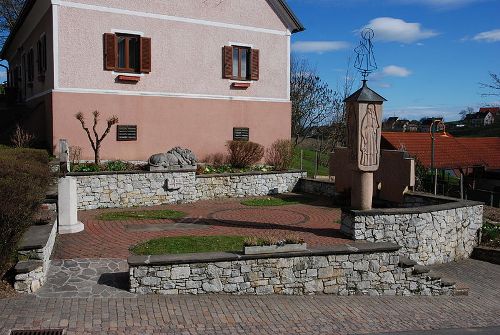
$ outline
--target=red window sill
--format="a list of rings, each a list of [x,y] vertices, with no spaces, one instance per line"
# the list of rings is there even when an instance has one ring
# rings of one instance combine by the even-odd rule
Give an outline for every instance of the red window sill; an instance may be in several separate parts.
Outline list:
[[[140,81],[140,76],[122,75],[118,75],[117,78],[118,81],[128,82],[132,82],[136,83]]]
[[[236,89],[246,89],[250,87],[250,83],[240,82],[235,82],[234,84],[233,82],[231,86]]]

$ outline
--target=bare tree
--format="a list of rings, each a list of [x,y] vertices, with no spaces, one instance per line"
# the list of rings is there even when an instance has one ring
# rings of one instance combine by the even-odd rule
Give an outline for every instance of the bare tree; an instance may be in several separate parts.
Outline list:
[[[330,124],[336,97],[336,93],[328,87],[328,84],[322,81],[317,72],[306,60],[300,60],[293,58],[291,62],[291,80],[290,84],[291,88],[292,114],[292,136],[294,139],[294,146],[315,135],[319,127]]]
[[[461,116],[461,120],[465,120],[466,116],[470,114],[473,114],[474,112],[474,108],[469,106],[467,107],[459,113]]]
[[[94,152],[95,164],[100,164],[100,150],[101,144],[104,139],[109,133],[112,126],[118,123],[118,117],[114,116],[107,119],[107,127],[104,133],[100,136],[98,135],[97,130],[97,126],[99,119],[100,114],[97,110],[92,113],[93,115],[93,125],[92,129],[93,133],[93,137],[88,127],[87,127],[85,123],[85,119],[82,112],[77,113],[75,116],[78,121],[80,121],[82,127],[85,131],[91,144],[92,148]]]
[[[14,27],[17,20],[20,14],[26,0],[0,0],[0,46],[2,46],[5,40],[10,32]]]
[[[500,74],[495,74],[497,73],[490,72],[490,83],[480,83],[480,86],[484,89],[489,91],[487,93],[483,93],[482,96],[500,96]]]

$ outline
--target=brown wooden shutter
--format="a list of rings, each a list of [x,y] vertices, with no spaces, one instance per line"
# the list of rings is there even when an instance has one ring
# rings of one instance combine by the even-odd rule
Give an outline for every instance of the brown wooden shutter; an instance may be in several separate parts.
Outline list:
[[[107,70],[111,71],[116,69],[117,59],[117,42],[116,35],[112,33],[105,33],[104,36],[104,66],[105,70]]]
[[[251,49],[251,65],[251,80],[256,81],[260,80],[259,79],[259,50],[257,49]]]
[[[233,47],[231,46],[224,46],[223,49],[223,78],[227,79],[231,79],[233,76]]]
[[[140,59],[141,61],[140,72],[145,73],[151,73],[152,63],[151,42],[151,38],[144,37],[140,37]]]

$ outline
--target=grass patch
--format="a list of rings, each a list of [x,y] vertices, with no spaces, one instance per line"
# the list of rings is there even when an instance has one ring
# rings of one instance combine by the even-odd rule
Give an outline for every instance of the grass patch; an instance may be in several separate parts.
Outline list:
[[[310,177],[313,177],[315,172],[315,168],[316,152],[313,150],[303,149],[303,167],[302,165],[303,170],[307,171],[307,175]],[[292,169],[300,169],[301,165],[300,166],[301,148],[294,148],[294,155],[292,163]],[[317,174],[323,176],[328,176],[329,172],[328,167],[320,164],[318,166],[318,170]],[[328,161],[327,155],[322,155],[320,161]]]
[[[500,225],[497,225],[487,222],[483,224],[482,231],[482,244],[488,246],[498,248],[500,248]]]
[[[311,199],[306,198],[300,197],[302,198],[295,197],[285,198],[269,197],[267,198],[257,198],[240,201],[242,205],[249,206],[261,207],[272,206],[280,206],[297,204],[305,202]]]
[[[195,253],[212,252],[231,252],[242,251],[244,246],[245,237],[241,236],[200,236],[196,237],[186,236],[181,237],[166,237],[150,240],[139,244],[131,248],[131,252],[137,255],[148,255],[171,254]]]
[[[184,217],[188,214],[180,211],[168,210],[145,210],[143,211],[134,211],[112,212],[103,213],[98,216],[98,220],[109,221],[126,220],[130,220],[165,219],[179,219]]]

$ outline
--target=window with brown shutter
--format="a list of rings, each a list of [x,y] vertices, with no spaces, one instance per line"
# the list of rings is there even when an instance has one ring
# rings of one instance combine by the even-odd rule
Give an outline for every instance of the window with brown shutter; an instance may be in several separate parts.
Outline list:
[[[104,66],[105,70],[130,73],[151,73],[151,38],[142,37],[137,35],[125,34],[116,33],[118,34],[105,33],[104,36]]]
[[[140,37],[140,58],[141,62],[140,71],[143,73],[150,73],[151,71],[151,57],[152,59],[151,50],[151,38]]]
[[[247,47],[234,45],[232,46],[225,46],[223,49],[223,78],[243,81],[247,81],[251,80],[255,81],[259,80],[259,50]]]

